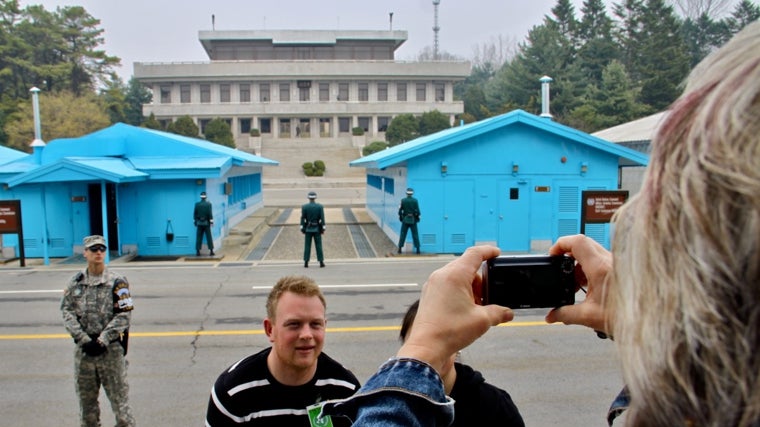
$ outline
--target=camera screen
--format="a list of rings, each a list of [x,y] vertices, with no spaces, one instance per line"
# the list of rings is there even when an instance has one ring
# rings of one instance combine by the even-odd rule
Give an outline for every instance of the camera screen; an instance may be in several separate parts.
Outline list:
[[[573,304],[575,300],[574,260],[570,257],[560,256],[504,256],[492,259],[486,262],[483,267],[484,291],[484,303],[506,306],[514,309],[520,308],[557,307],[563,305]]]

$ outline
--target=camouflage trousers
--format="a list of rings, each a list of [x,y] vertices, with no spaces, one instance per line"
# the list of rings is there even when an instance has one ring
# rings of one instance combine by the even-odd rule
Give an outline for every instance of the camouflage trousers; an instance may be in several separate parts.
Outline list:
[[[102,385],[109,400],[116,419],[116,427],[136,426],[128,402],[128,394],[129,388],[126,377],[127,371],[127,364],[121,345],[117,342],[109,344],[107,353],[94,357],[88,356],[82,351],[81,347],[77,347],[75,354],[75,378],[76,390],[80,404],[80,418],[82,427],[100,427],[100,409],[98,400],[100,392],[100,386]]]

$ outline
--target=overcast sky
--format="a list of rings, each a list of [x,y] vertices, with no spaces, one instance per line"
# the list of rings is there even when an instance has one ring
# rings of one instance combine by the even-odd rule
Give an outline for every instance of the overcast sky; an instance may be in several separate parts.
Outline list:
[[[215,30],[291,29],[348,30],[386,30],[390,28],[389,13],[393,12],[393,29],[408,31],[408,39],[396,52],[396,59],[413,59],[424,47],[433,45],[434,7],[431,0],[213,0],[20,0],[21,7],[31,4],[41,4],[48,10],[67,5],[80,5],[101,22],[104,33],[106,53],[122,58],[122,67],[117,70],[125,81],[131,76],[134,62],[204,61],[208,59],[198,40],[198,31],[212,30],[211,15],[215,15]],[[541,24],[544,16],[550,13],[557,0],[441,0],[439,7],[439,42],[440,50],[471,59],[476,47],[499,38],[522,41],[532,26]],[[579,16],[581,0],[573,1]]]

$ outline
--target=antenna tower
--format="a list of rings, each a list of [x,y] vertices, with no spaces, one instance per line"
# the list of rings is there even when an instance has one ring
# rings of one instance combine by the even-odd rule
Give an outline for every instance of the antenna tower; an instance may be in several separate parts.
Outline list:
[[[440,29],[438,21],[438,7],[440,3],[440,0],[433,0],[432,2],[434,6],[434,24],[433,28],[434,34],[434,44],[433,59],[438,61],[439,57],[439,43],[438,34]]]

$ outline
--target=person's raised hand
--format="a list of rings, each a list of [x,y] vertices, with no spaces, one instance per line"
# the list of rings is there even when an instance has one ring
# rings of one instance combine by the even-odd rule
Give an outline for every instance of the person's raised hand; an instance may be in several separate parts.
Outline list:
[[[581,303],[559,307],[554,309],[547,314],[546,321],[550,323],[561,322],[569,325],[574,324],[586,326],[600,332],[611,333],[611,327],[609,315],[604,299],[608,291],[609,278],[612,274],[613,262],[612,254],[594,240],[584,235],[562,236],[549,250],[549,255],[572,255],[577,262],[575,270],[576,280],[579,285],[587,290],[585,300]]]
[[[418,312],[409,335],[396,355],[400,357],[410,357],[430,363],[439,373],[451,355],[472,343],[492,326],[512,320],[513,314],[509,308],[493,305],[481,306],[476,296],[481,294],[482,281],[479,271],[483,262],[500,254],[499,248],[492,246],[476,246],[470,248],[460,257],[432,273],[423,287]]]

